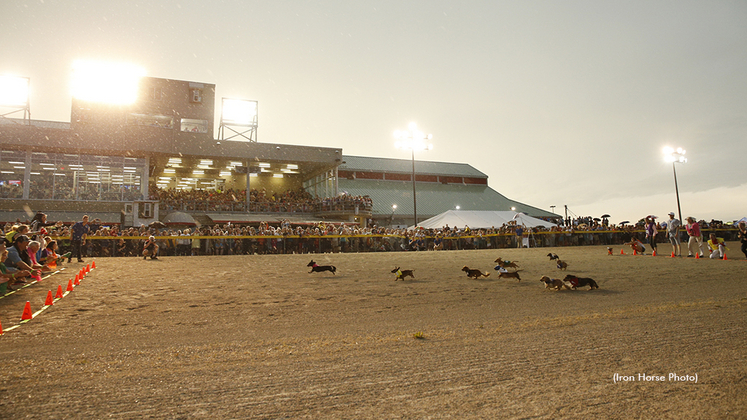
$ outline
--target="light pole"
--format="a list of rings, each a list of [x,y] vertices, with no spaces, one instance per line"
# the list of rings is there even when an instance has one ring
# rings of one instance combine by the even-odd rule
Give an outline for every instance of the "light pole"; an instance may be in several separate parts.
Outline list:
[[[555,205],[551,205],[550,207],[553,214],[554,214],[554,208],[556,207]]]
[[[390,225],[393,225],[393,219],[394,213],[398,205],[394,204],[392,206],[392,211],[390,221]]]
[[[399,149],[410,149],[412,153],[412,177],[413,199],[413,208],[414,226],[417,227],[417,205],[415,179],[415,156],[414,154],[416,150],[431,150],[434,146],[425,142],[433,137],[431,134],[425,134],[417,129],[415,122],[409,124],[408,130],[396,130],[394,133],[394,138],[398,140],[394,145]]]
[[[668,146],[663,148],[665,162],[671,162],[673,169],[674,179],[676,195],[677,200],[678,212],[680,223],[682,223],[682,218],[678,188],[675,163],[685,163],[688,161],[684,156],[687,151],[681,148],[674,149]]]

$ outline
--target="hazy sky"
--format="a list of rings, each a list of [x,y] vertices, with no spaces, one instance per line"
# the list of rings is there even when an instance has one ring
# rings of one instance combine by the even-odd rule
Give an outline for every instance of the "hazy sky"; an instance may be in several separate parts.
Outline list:
[[[217,112],[221,96],[259,100],[259,142],[339,147],[348,155],[409,158],[409,153],[394,148],[393,132],[414,120],[423,131],[433,134],[434,150],[418,154],[417,159],[468,163],[489,176],[489,185],[509,198],[561,213],[564,205],[579,216],[612,214],[612,223],[676,211],[672,165],[663,162],[662,149],[665,145],[687,148],[688,163],[677,166],[683,216],[730,220],[747,215],[747,3],[743,1],[391,1],[107,1],[0,1],[0,73],[31,77],[31,110],[33,119],[70,121],[69,78],[73,60],[84,58],[137,63],[151,76],[217,84]]]

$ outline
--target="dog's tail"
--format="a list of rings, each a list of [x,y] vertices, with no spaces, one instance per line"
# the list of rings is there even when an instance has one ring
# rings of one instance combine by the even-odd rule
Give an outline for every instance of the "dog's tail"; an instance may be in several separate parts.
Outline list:
[[[491,272],[485,272],[484,275],[485,277],[489,277],[490,273]]]

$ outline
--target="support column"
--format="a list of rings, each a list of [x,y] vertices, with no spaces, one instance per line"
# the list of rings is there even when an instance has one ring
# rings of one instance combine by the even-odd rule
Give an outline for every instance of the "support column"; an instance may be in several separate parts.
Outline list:
[[[252,201],[251,197],[252,196],[248,194],[251,189],[251,182],[249,181],[251,178],[251,172],[249,169],[249,161],[245,159],[244,164],[245,168],[246,166],[246,212],[249,213],[249,205],[250,207]]]
[[[31,164],[32,154],[30,151],[26,151],[25,162],[24,176],[23,185],[23,199],[29,199],[30,185],[30,180]]]
[[[140,182],[141,189],[141,193],[144,200],[149,200],[149,186],[150,166],[149,162],[150,160],[148,156],[144,157],[145,162],[145,166],[144,173],[141,173],[141,184]]]
[[[339,172],[338,171],[338,167],[337,165],[334,169],[334,195],[337,196],[339,195],[339,191],[338,176]]]

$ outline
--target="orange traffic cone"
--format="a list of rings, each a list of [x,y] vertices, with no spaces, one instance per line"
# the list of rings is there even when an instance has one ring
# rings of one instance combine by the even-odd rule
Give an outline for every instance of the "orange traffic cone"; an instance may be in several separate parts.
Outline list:
[[[671,256],[671,258],[675,258],[675,253],[676,252],[672,251]]]
[[[723,259],[724,260],[728,260],[728,259],[725,253],[724,252]]]
[[[85,266],[85,272],[87,275],[90,271],[90,264],[87,264],[86,268]]]
[[[63,298],[63,294],[62,287],[61,285],[58,285],[57,294],[56,292],[55,298],[59,298],[59,299]]]
[[[624,249],[621,249],[620,255],[626,255],[624,251]]]
[[[73,291],[73,283],[72,279],[70,279],[67,287],[66,291],[70,292]]]
[[[53,297],[51,289],[50,291],[49,289],[48,294],[45,302],[45,306],[49,306],[53,305]]]
[[[3,333],[2,326],[0,322],[0,335],[4,334]]]
[[[634,254],[632,255],[638,255],[637,252],[637,250],[634,250]]]
[[[85,275],[85,270],[83,269],[81,269],[78,274],[80,278],[83,278]]]
[[[612,248],[609,248],[608,251],[608,255],[613,255],[613,251]]]
[[[76,276],[74,282],[72,283],[76,286],[80,285],[80,280],[78,276]]]
[[[91,269],[95,269],[96,267],[95,260],[92,262]]]
[[[700,257],[698,253],[695,254],[695,259],[700,259]]]
[[[31,320],[33,317],[30,306],[30,302],[28,300],[25,305],[21,319],[22,321],[25,320]]]
[[[653,250],[652,256],[657,256],[657,254],[656,250]]]

